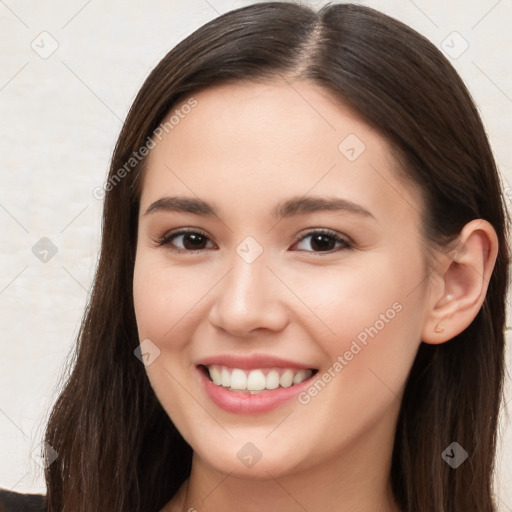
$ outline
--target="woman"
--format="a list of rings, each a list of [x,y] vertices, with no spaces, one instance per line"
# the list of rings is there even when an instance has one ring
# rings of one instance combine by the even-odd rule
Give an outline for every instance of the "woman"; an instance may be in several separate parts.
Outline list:
[[[48,511],[204,511],[233,510],[468,511],[496,511],[492,483],[498,413],[502,397],[505,300],[508,279],[505,213],[495,163],[478,114],[466,88],[450,64],[431,43],[406,26],[374,10],[350,4],[325,6],[318,13],[299,5],[277,2],[247,7],[225,14],[200,28],[170,52],[151,73],[136,98],[118,140],[105,190],[102,248],[91,300],[80,331],[75,368],[50,417],[45,440],[59,455],[46,471]]]

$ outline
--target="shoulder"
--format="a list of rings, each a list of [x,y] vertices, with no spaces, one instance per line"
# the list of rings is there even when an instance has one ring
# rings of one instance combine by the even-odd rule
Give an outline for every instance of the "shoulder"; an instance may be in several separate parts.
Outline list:
[[[24,494],[6,490],[0,488],[0,512],[47,512],[46,496],[39,494]]]

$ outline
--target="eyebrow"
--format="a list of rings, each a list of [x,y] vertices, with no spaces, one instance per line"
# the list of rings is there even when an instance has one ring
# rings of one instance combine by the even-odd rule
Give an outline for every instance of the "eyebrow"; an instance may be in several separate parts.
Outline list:
[[[375,219],[374,215],[362,206],[346,199],[334,197],[330,197],[308,196],[309,197],[294,197],[279,204],[271,211],[271,215],[276,218],[286,218],[298,215],[302,215],[319,211],[341,211]],[[152,213],[172,211],[185,212],[205,216],[218,216],[217,212],[213,206],[207,202],[197,198],[177,196],[171,197],[163,197],[152,203],[146,210],[145,215]]]

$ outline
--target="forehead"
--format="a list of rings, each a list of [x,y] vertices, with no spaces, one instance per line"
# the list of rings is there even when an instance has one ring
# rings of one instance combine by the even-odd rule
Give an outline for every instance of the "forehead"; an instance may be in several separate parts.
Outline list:
[[[226,84],[205,89],[175,106],[163,122],[172,120],[148,156],[142,188],[141,211],[151,202],[166,194],[173,195],[198,196],[218,206],[220,211],[237,208],[242,212],[256,214],[271,210],[274,204],[293,196],[312,194],[344,197],[360,204],[385,220],[396,220],[403,217],[419,221],[420,195],[418,191],[398,178],[397,166],[388,144],[382,137],[328,91],[310,82],[299,81],[283,83],[255,84]]]

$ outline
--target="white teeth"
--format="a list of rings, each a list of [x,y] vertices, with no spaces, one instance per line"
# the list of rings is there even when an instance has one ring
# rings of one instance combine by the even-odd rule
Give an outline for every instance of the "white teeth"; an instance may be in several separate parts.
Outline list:
[[[217,367],[211,367],[209,370],[210,375],[213,381],[216,385],[221,385],[222,383],[222,374]]]
[[[295,375],[293,379],[293,384],[295,385],[299,384],[308,378],[307,371],[305,370],[299,370]]]
[[[230,387],[231,385],[231,374],[227,368],[223,367],[222,369],[221,378],[222,380],[221,385],[224,387]]]
[[[231,383],[230,388],[237,390],[243,390],[247,389],[247,379],[246,375],[244,371],[240,369],[233,369],[231,376]]]
[[[273,390],[279,387],[286,388],[300,383],[309,378],[312,374],[312,370],[272,369],[268,370],[258,369],[247,371],[241,369],[233,368],[217,365],[212,365],[207,367],[211,378],[214,384],[227,388],[233,391],[245,391],[252,394],[256,394],[266,390]]]
[[[280,380],[280,385],[285,388],[290,387],[293,383],[294,374],[292,370],[288,369],[281,375]]]
[[[247,389],[251,391],[257,391],[265,389],[266,385],[266,378],[261,370],[252,370],[247,378]]]
[[[280,377],[279,379],[279,374],[276,370],[272,370],[267,374],[266,379],[265,387],[268,389],[275,389],[279,387]]]

